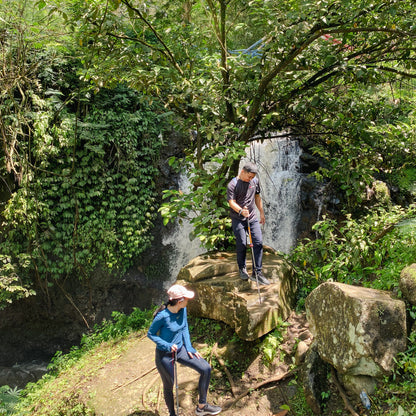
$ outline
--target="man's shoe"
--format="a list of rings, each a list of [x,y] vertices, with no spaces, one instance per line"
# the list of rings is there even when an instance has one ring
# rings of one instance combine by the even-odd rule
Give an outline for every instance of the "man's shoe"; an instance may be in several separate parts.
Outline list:
[[[239,269],[240,278],[245,281],[249,279],[249,276],[247,272],[246,268],[242,268],[244,269]]]
[[[270,285],[270,283],[268,279],[263,275],[261,271],[257,272],[257,278],[259,284],[264,285]],[[256,282],[256,275],[254,274],[253,274],[250,279]]]
[[[197,406],[195,411],[196,415],[215,415],[219,414],[222,410],[222,408],[218,406],[207,404],[201,409]]]

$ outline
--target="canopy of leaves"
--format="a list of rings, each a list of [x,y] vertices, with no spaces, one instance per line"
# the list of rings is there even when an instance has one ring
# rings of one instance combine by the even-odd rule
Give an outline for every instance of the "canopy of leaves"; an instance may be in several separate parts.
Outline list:
[[[176,114],[169,122],[192,138],[185,160],[171,160],[172,166],[188,171],[192,185],[191,192],[167,191],[165,204],[160,208],[167,222],[193,213],[194,233],[210,248],[222,248],[231,240],[225,193],[226,182],[236,173],[238,163],[253,136],[266,136],[268,131],[283,131],[303,139],[306,146],[323,161],[317,177],[342,190],[350,210],[360,206],[362,191],[378,176],[397,186],[410,187],[415,170],[414,125],[412,86],[404,88],[398,83],[415,77],[414,43],[416,32],[412,0],[389,0],[380,4],[367,0],[274,1],[206,0],[169,1],[101,0],[43,0],[35,4],[15,1],[6,3],[12,12],[2,23],[2,61],[1,130],[4,168],[14,176],[19,186],[4,212],[10,246],[2,252],[16,276],[33,272],[45,281],[77,271],[85,275],[100,263],[121,271],[133,254],[149,245],[148,233],[154,216],[152,182],[154,164],[160,145],[161,111],[153,103],[162,102],[166,110]]]
[[[242,149],[254,136],[272,131],[284,131],[296,136],[309,139],[308,146],[327,163],[318,174],[344,189],[347,202],[352,206],[361,202],[355,196],[370,183],[385,161],[390,165],[384,173],[396,168],[398,159],[415,160],[408,144],[414,137],[413,115],[403,96],[399,101],[393,82],[415,77],[415,41],[414,6],[411,0],[389,0],[381,3],[368,0],[274,1],[246,1],[206,0],[172,1],[154,0],[145,3],[133,0],[121,0],[85,2],[76,0],[66,4],[63,10],[68,22],[76,32],[79,45],[88,45],[88,55],[83,76],[99,85],[111,85],[121,79],[151,97],[156,96],[177,114],[176,128],[195,132],[186,165],[194,186],[192,194],[173,194],[171,203],[161,212],[182,215],[198,206],[198,212],[193,220],[199,236],[206,240],[206,234],[222,228],[226,210],[223,205],[225,183],[235,174]],[[398,123],[402,123],[396,161],[384,132],[395,130]],[[377,96],[389,84],[395,92],[391,95]],[[219,235],[206,245],[213,247],[225,239]],[[208,220],[211,212],[220,221]]]

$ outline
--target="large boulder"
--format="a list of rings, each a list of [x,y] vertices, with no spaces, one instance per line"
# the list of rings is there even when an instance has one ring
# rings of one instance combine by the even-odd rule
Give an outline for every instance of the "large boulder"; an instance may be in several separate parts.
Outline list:
[[[271,331],[279,324],[279,318],[286,319],[290,314],[295,300],[296,284],[293,270],[283,257],[273,250],[266,247],[264,251],[263,262],[263,273],[272,283],[268,286],[259,285],[259,291],[255,282],[249,281],[242,281],[239,276],[235,253],[225,252],[219,252],[203,254],[195,258],[179,272],[177,283],[182,284],[196,292],[196,299],[188,304],[188,312],[195,316],[208,318],[224,322],[234,328],[239,337],[249,341],[254,340]],[[249,274],[251,271],[251,265],[248,261]]]
[[[400,352],[406,349],[407,336],[406,331],[406,315],[405,304],[401,300],[393,299],[389,292],[347,285],[342,283],[328,282],[321,285],[309,294],[305,302],[307,316],[317,347],[320,357],[337,369],[342,379],[355,391],[365,388],[368,390],[372,385],[368,383],[369,378],[377,378],[390,373],[394,365],[394,357]]]
[[[403,269],[400,275],[399,287],[402,293],[404,298],[412,305],[416,305],[416,264],[413,264]]]

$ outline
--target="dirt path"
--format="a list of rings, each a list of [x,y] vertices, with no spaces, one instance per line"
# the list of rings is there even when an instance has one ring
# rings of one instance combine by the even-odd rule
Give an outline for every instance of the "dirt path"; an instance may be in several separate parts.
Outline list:
[[[151,415],[164,414],[166,407],[164,403],[161,380],[154,363],[155,344],[146,337],[138,339],[133,339],[127,345],[124,353],[100,370],[89,387],[90,402],[98,415],[104,416]],[[195,391],[198,379],[198,374],[188,368],[179,366],[180,404],[188,406],[193,404],[189,392]]]
[[[155,367],[154,358],[155,344],[146,337],[132,337],[125,345],[121,353],[110,362],[103,366],[89,383],[84,393],[84,397],[88,397],[91,407],[95,409],[97,416],[161,416],[167,414],[160,377]],[[258,416],[286,415],[285,411],[281,411],[280,406],[288,401],[289,396],[294,394],[293,390],[288,384],[289,379],[278,383],[274,383],[252,392],[241,399],[232,408],[223,411],[220,415],[227,416],[236,415],[245,416],[260,415]],[[198,373],[178,364],[178,376],[180,411],[180,416],[190,416],[195,414],[195,407],[197,399],[197,391]],[[258,382],[288,371],[289,367],[284,363],[279,363],[267,368],[263,365],[259,356],[248,368],[241,380],[233,380],[235,395],[240,394]],[[294,344],[299,337],[310,341],[310,335],[304,317],[292,314],[290,325],[287,331],[286,339],[281,349],[292,353]],[[233,398],[231,388],[217,392],[215,388],[209,393],[208,400],[224,407]],[[219,383],[223,384],[228,377],[225,368],[213,371],[212,384]],[[202,350],[204,346],[193,343],[198,350]]]

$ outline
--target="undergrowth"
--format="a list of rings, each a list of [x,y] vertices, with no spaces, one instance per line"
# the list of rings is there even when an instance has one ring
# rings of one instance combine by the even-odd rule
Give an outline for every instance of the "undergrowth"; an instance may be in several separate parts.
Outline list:
[[[356,218],[346,214],[343,223],[326,217],[312,226],[316,233],[316,239],[306,241],[295,248],[288,258],[296,268],[300,289],[298,293],[298,309],[304,310],[305,297],[315,288],[326,281],[332,281],[390,291],[401,298],[399,283],[401,270],[416,262],[416,208],[414,204],[406,209],[398,206],[374,207],[364,216]],[[371,414],[399,415],[406,416],[416,414],[415,402],[416,398],[416,335],[414,329],[410,336],[408,350],[396,356],[396,367],[392,376],[386,379],[372,399],[373,403]],[[416,318],[416,308],[408,306],[407,310],[411,324]]]
[[[93,375],[116,355],[112,352],[115,347],[121,350],[128,335],[134,333],[138,335],[146,332],[151,322],[153,311],[135,308],[129,316],[119,312],[113,312],[111,320],[107,320],[96,326],[92,332],[83,336],[79,346],[72,347],[69,353],[65,354],[60,351],[56,352],[48,367],[48,372],[37,383],[30,383],[20,393],[18,402],[9,400],[10,406],[0,413],[0,416],[13,415],[34,415],[91,416],[95,413],[79,400],[79,392],[76,384],[81,380]],[[65,376],[58,379],[58,375]]]
[[[204,356],[211,357],[212,368],[221,370],[221,365],[216,357],[215,351],[224,351],[222,355],[227,368],[234,377],[240,378],[254,358],[260,352],[261,340],[251,341],[246,341],[239,338],[233,329],[229,326],[221,322],[205,318],[193,317],[189,316],[189,327],[192,339],[192,342],[202,341],[206,346],[203,352]],[[215,382],[209,388],[216,388]]]
[[[408,349],[404,352],[397,355],[395,359],[396,365],[392,376],[385,379],[383,384],[379,388],[376,397],[378,406],[388,405],[389,409],[394,409],[394,411],[387,411],[385,414],[393,416],[408,416],[416,414],[416,331],[413,331],[409,337]],[[412,311],[416,310],[413,306]]]
[[[374,207],[365,215],[354,219],[351,214],[345,214],[345,219],[341,222],[326,217],[312,226],[317,236],[312,240],[308,239],[296,247],[288,257],[291,262],[295,267],[299,281],[298,308],[303,310],[305,297],[315,288],[328,280],[385,290],[397,290],[401,270],[415,261],[416,257],[416,206],[414,205],[406,209],[398,206],[384,207]]]
[[[268,367],[273,361],[280,350],[280,345],[282,344],[286,330],[289,325],[289,323],[285,321],[279,316],[276,327],[271,333],[267,334],[262,342],[261,347],[263,361]],[[280,357],[281,362],[283,357]]]
[[[8,385],[0,387],[0,415],[7,415],[11,413],[18,402],[20,393],[20,390],[16,388],[10,388]]]

